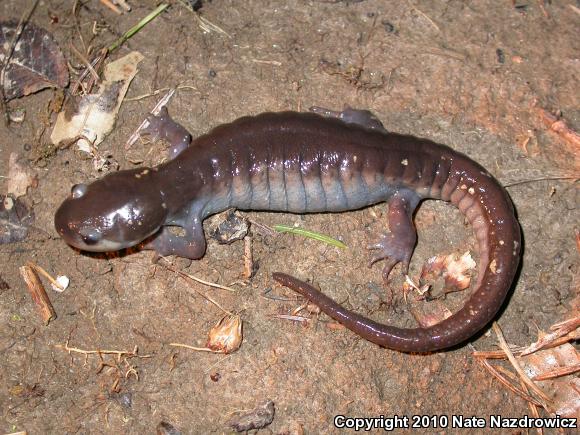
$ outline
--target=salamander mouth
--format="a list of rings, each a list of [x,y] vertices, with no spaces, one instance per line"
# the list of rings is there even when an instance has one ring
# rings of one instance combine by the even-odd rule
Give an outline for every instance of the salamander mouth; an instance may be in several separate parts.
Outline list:
[[[80,230],[75,230],[65,227],[63,231],[62,228],[58,231],[62,238],[71,246],[82,251],[93,252],[113,252],[135,246],[157,233],[160,228],[156,228],[148,234],[133,240],[112,240],[102,235],[98,230],[91,228],[84,228]]]
[[[74,244],[73,243],[69,243],[77,248],[85,251],[98,252],[102,252],[117,251],[133,245],[133,243],[122,243],[109,240],[105,239],[101,239],[98,243],[94,244],[87,244],[83,242]]]

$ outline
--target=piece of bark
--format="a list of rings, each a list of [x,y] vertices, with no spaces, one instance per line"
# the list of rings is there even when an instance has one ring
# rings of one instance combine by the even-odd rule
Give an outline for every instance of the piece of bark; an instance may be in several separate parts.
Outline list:
[[[27,285],[28,290],[40,313],[45,325],[47,325],[51,320],[56,318],[56,313],[44,288],[35,270],[29,266],[24,265],[19,268],[20,273]]]

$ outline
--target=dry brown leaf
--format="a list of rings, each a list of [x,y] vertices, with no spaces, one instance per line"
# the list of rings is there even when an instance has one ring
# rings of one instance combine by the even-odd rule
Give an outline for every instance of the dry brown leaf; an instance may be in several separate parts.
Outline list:
[[[227,354],[235,351],[240,347],[243,338],[242,331],[242,321],[239,315],[226,315],[211,329],[208,335],[207,348],[213,351],[225,353]]]
[[[7,196],[0,195],[0,244],[4,244],[16,242],[23,240],[27,235],[28,229],[34,221],[34,214],[32,210],[27,208],[20,200]]]
[[[215,223],[209,231],[210,236],[216,240],[221,244],[230,244],[235,241],[244,239],[248,233],[249,229],[249,223],[242,215],[230,209],[223,213],[215,219]]]
[[[275,412],[275,406],[273,400],[268,400],[251,411],[237,416],[232,419],[226,424],[237,432],[245,432],[256,429],[260,429],[265,427],[272,423]]]
[[[4,94],[7,100],[27,95],[48,87],[63,88],[67,86],[69,79],[67,64],[65,59],[58,46],[49,32],[29,22],[24,27],[14,47],[10,61],[5,71],[4,84]],[[18,24],[14,21],[2,21],[0,25],[0,64],[3,64],[13,41]]]
[[[563,417],[580,417],[580,379],[574,375],[568,375],[542,381],[535,381],[536,385],[549,397],[555,413]],[[571,345],[567,343],[553,349],[539,351],[533,354],[522,357],[516,357],[520,365],[531,379],[532,378],[553,370],[563,367],[568,367],[580,364],[580,360],[577,350]]]
[[[456,254],[440,255],[429,258],[422,269],[421,276],[421,283],[428,282],[435,282],[441,278],[443,279],[444,283],[442,290],[443,293],[448,293],[463,290],[469,287],[471,279],[472,270],[475,269],[476,263],[472,258],[468,250],[460,257]]]
[[[415,283],[408,275],[403,286],[405,292],[408,293],[414,290],[418,293],[417,299],[431,301],[411,309],[411,313],[419,324],[425,328],[439,323],[452,315],[451,311],[438,299],[448,293],[459,291],[468,288],[470,284],[472,271],[476,265],[469,251],[460,256],[455,254],[432,256],[423,266],[418,283]]]
[[[18,154],[13,152],[9,157],[9,165],[7,181],[7,193],[17,198],[26,195],[28,187],[36,187],[38,183],[37,175],[32,171],[20,157]]]
[[[60,112],[50,138],[54,144],[76,140],[79,149],[93,155],[96,148],[113,128],[117,117],[118,111],[133,78],[138,71],[137,66],[144,57],[139,52],[134,51],[106,66],[103,73],[103,79],[96,93],[83,96],[79,99],[72,99],[67,102],[65,110]]]
[[[580,293],[579,293],[568,303],[572,309],[576,311],[576,312],[580,312]]]
[[[441,322],[453,314],[441,301],[435,300],[430,303],[421,305],[420,310],[416,308],[411,308],[410,310],[412,315],[422,328],[427,328]]]
[[[178,429],[170,423],[165,421],[162,421],[157,425],[156,430],[156,435],[180,435],[184,432]]]

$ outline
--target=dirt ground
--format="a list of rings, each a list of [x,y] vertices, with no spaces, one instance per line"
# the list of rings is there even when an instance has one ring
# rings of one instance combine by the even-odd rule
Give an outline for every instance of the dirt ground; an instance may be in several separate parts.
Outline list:
[[[341,239],[350,247],[347,251],[293,235],[270,235],[254,223],[251,235],[257,272],[249,282],[242,282],[244,242],[223,246],[210,239],[205,257],[195,262],[173,259],[175,268],[209,281],[236,288],[235,293],[186,282],[164,266],[152,263],[152,251],[109,257],[84,255],[66,246],[53,229],[54,212],[73,184],[102,177],[89,160],[70,148],[51,153],[46,107],[58,92],[49,90],[9,102],[9,110],[25,109],[25,122],[0,127],[0,174],[6,176],[11,151],[27,157],[38,176],[38,186],[24,198],[37,215],[34,225],[25,241],[0,246],[1,278],[8,284],[0,290],[0,432],[57,433],[154,433],[162,420],[187,433],[228,433],[227,421],[239,410],[249,410],[268,399],[275,403],[275,421],[259,433],[289,434],[338,432],[332,425],[334,415],[365,416],[421,415],[520,416],[531,414],[527,403],[494,380],[471,355],[473,350],[496,350],[496,336],[486,333],[452,350],[425,355],[405,354],[380,348],[333,324],[327,317],[300,313],[315,320],[297,323],[274,316],[291,313],[302,303],[291,291],[275,286],[270,273],[281,270],[315,282],[323,291],[352,308],[379,321],[411,327],[417,325],[403,296],[400,272],[387,289],[381,285],[380,265],[368,270],[366,245],[386,227],[386,205],[349,213],[304,216],[251,212],[243,214],[258,225],[295,224]],[[571,128],[580,129],[579,81],[579,4],[574,1],[337,1],[205,1],[199,13],[226,33],[202,30],[196,17],[177,2],[127,42],[112,58],[138,49],[145,57],[123,103],[115,129],[99,148],[124,170],[138,157],[148,166],[166,151],[163,143],[137,143],[127,154],[123,145],[161,96],[133,99],[160,89],[181,85],[168,109],[195,136],[244,115],[277,110],[304,110],[313,104],[340,110],[345,105],[373,110],[389,130],[426,137],[464,152],[485,166],[506,186],[517,208],[525,242],[522,266],[515,287],[498,320],[509,344],[526,345],[568,313],[568,304],[578,293],[578,255],[574,235],[579,223],[577,182],[556,177],[578,177],[578,152],[542,123],[541,109],[560,113]],[[132,12],[119,16],[97,1],[79,2],[76,25],[72,0],[43,0],[30,19],[53,34],[72,67],[82,66],[79,28],[86,45],[108,45],[157,5],[157,1],[130,1]],[[473,251],[474,237],[458,211],[446,203],[423,202],[415,218],[419,235],[410,274],[416,276],[425,260],[436,254]],[[174,342],[204,347],[208,331],[223,313],[196,292],[205,293],[244,319],[244,341],[239,351],[227,356],[173,347]],[[54,275],[70,276],[71,287],[62,293],[48,292],[59,318],[44,326],[17,269],[30,260]],[[32,1],[1,0],[0,16],[19,19]],[[131,351],[138,347],[138,357],[67,353],[63,345],[80,349]],[[468,292],[450,295],[443,303],[454,311],[468,298]]]

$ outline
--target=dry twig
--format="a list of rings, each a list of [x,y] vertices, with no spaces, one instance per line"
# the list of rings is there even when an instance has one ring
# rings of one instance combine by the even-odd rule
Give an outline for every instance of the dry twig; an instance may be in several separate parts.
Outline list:
[[[122,11],[110,0],[100,0],[101,3],[117,14],[122,14]]]
[[[124,350],[108,350],[104,349],[86,350],[75,347],[69,347],[69,341],[68,339],[64,345],[59,344],[54,346],[62,349],[66,351],[70,354],[74,352],[75,353],[83,354],[86,356],[93,354],[100,355],[108,354],[117,356],[117,360],[119,361],[123,358],[151,358],[153,355],[139,355],[137,346],[136,345],[132,351]]]
[[[191,280],[211,287],[218,288],[230,291],[235,293],[235,289],[206,281],[178,270],[173,267],[165,257],[160,257],[167,263],[163,266],[187,280]],[[217,302],[213,299],[207,295],[196,289],[195,287],[191,286],[190,288],[205,299],[214,305],[227,314],[232,315],[233,313],[228,310],[224,308]]]
[[[139,126],[128,139],[125,145],[126,152],[140,137],[140,132],[149,125],[149,120],[145,118]],[[171,88],[165,96],[161,98],[155,106],[150,113],[154,115],[158,115],[161,109],[167,105],[171,98],[174,94],[176,90],[175,88]]]
[[[180,343],[169,343],[170,346],[185,348],[192,350],[213,353],[225,354],[226,352],[222,350],[213,350],[206,347],[197,347],[184,344]]]
[[[244,240],[244,264],[243,279],[249,279],[253,276],[254,270],[254,265],[252,249],[252,238],[249,236],[245,236],[243,240]]]
[[[484,358],[477,358],[478,363],[479,363],[493,376],[502,384],[511,391],[518,395],[528,402],[540,405],[542,404],[536,400],[531,396],[522,390],[516,387],[506,379],[503,375]]]
[[[535,108],[545,126],[551,131],[560,136],[570,147],[570,152],[577,153],[580,149],[580,134],[579,134],[568,126],[566,122],[546,110],[542,108]]]
[[[549,371],[543,373],[532,378],[533,381],[542,381],[555,378],[569,375],[580,371],[580,364],[570,366],[566,367],[562,367]]]
[[[543,336],[535,343],[522,350],[521,354],[522,356],[530,354],[548,346],[557,340],[563,338],[567,338],[566,342],[572,339],[577,339],[580,335],[577,329],[580,328],[580,313],[577,316],[558,323],[554,325],[549,329],[555,332],[552,332]]]
[[[34,268],[29,265],[26,265],[19,268],[20,273],[27,285],[27,288],[32,298],[40,312],[42,318],[45,325],[47,325],[51,320],[57,318],[56,313],[44,288]]]
[[[550,405],[550,400],[543,392],[528,376],[522,369],[509,347],[498,324],[494,322],[492,327],[498,339],[500,348],[505,352],[508,359],[524,383],[529,388],[535,393],[543,407],[545,409],[549,412],[553,412]]]

